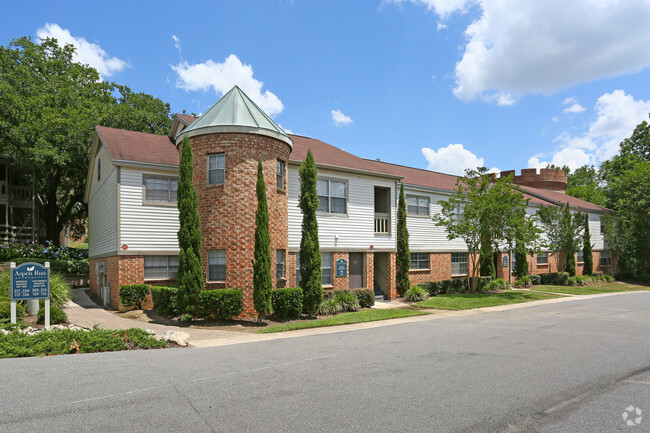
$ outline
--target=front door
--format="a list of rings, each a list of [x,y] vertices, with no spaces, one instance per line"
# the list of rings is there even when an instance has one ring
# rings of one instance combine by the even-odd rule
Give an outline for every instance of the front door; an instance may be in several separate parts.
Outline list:
[[[363,287],[363,253],[349,253],[349,288],[352,289],[359,288]]]

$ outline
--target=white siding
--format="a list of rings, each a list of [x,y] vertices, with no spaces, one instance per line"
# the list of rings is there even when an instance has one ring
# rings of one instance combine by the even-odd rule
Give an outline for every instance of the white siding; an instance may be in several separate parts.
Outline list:
[[[90,258],[105,254],[116,253],[118,249],[117,240],[117,220],[118,216],[117,201],[117,169],[112,163],[104,147],[102,145],[94,161],[95,167],[93,174],[93,179],[89,179],[91,185],[88,206],[88,220],[89,254]],[[97,180],[96,162],[101,159],[101,180]]]
[[[411,190],[405,188],[405,196],[414,195],[424,197],[428,197],[430,202],[430,213],[429,217],[417,216],[407,216],[407,226],[409,233],[409,246],[412,251],[467,251],[467,247],[464,241],[458,238],[453,240],[448,240],[446,230],[442,227],[437,227],[431,218],[434,214],[440,214],[442,206],[438,202],[442,200],[447,200],[448,196],[437,193],[424,192],[419,190]]]
[[[318,214],[319,234],[319,242],[321,249],[331,249],[350,250],[369,249],[371,245],[376,249],[387,249],[394,250],[396,246],[395,236],[396,220],[395,181],[388,179],[328,170],[319,170],[318,175],[323,178],[348,181],[348,215],[324,214]],[[302,216],[298,203],[300,188],[298,167],[290,165],[288,173],[289,188],[288,207],[289,229],[289,248],[300,248]],[[375,235],[374,228],[374,186],[390,188],[391,210],[391,235]]]
[[[593,213],[589,213],[589,228],[592,246],[593,250],[599,251],[605,249],[604,242],[604,238],[600,231],[600,221],[602,214]]]
[[[135,251],[154,252],[158,251],[173,252],[178,251],[177,233],[179,228],[178,211],[177,206],[143,205],[143,174],[148,174],[165,176],[176,175],[172,173],[164,174],[122,167],[120,178],[120,243],[128,245],[128,251]]]

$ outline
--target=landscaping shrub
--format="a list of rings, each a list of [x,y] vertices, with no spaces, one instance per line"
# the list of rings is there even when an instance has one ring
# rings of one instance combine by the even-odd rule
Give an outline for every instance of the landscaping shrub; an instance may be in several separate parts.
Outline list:
[[[435,296],[442,290],[442,286],[441,281],[430,281],[432,282],[427,282],[418,284],[414,286],[413,287],[417,286],[422,288],[428,292],[430,296]]]
[[[566,285],[568,284],[568,280],[570,276],[568,272],[560,272],[562,273],[557,273],[556,281],[554,283],[557,285]]]
[[[405,299],[410,302],[418,302],[426,300],[429,296],[428,291],[419,285],[415,285],[410,288],[404,295]]]
[[[67,314],[59,308],[55,306],[50,306],[50,324],[58,324],[63,323],[68,321]],[[37,324],[45,324],[45,308],[40,308],[37,315]]]
[[[477,286],[477,291],[485,291],[487,286],[492,279],[492,277],[490,276],[480,276],[479,279]]]
[[[11,316],[10,301],[0,301],[0,319],[10,319]],[[16,303],[16,316],[17,320],[19,320],[27,315],[24,307],[20,303]]]
[[[156,310],[161,314],[169,316],[176,316],[178,312],[176,305],[176,300],[178,292],[178,288],[169,286],[152,286],[151,291],[154,308]]]
[[[467,291],[468,291],[468,278],[458,278],[449,280],[447,281],[450,281],[450,286],[447,290],[447,293],[463,293]]]
[[[540,285],[541,283],[541,276],[539,275],[530,275],[528,276],[532,285]]]
[[[89,274],[89,263],[88,259],[74,259],[64,260],[40,258],[31,258],[18,258],[10,259],[18,266],[24,263],[33,262],[43,265],[47,262],[50,262],[50,268],[51,272],[55,272],[63,274]]]
[[[282,319],[300,317],[303,306],[303,294],[301,288],[280,288],[276,289],[273,289],[271,293],[271,298],[274,318]]]
[[[335,314],[341,311],[341,306],[337,303],[333,297],[328,297],[323,300],[319,306],[317,313],[319,315],[328,315]]]
[[[356,289],[351,290],[357,297],[359,304],[361,308],[368,308],[372,307],[375,303],[375,295],[373,289],[363,288]]]
[[[516,280],[515,287],[522,288],[528,288],[532,286],[532,284],[531,280],[529,276],[524,276]]]
[[[505,281],[505,280],[501,278],[496,278],[498,279],[491,280],[486,286],[486,291],[488,291],[505,290],[509,288],[509,283]]]
[[[88,252],[87,248],[74,248],[61,246],[55,247],[52,241],[47,241],[42,245],[27,241],[25,242],[12,242],[5,244],[0,247],[0,261],[17,261],[14,259],[28,259],[27,261],[38,259],[63,260],[75,260],[88,259]]]
[[[614,282],[616,281],[614,277],[610,275],[605,274],[603,275],[602,276],[603,280],[607,282]]]
[[[542,285],[547,285],[554,284],[557,282],[558,274],[556,273],[547,273],[539,275],[541,280],[540,280]]]
[[[54,272],[50,272],[50,294],[51,304],[58,307],[62,307],[71,297],[70,290],[70,285],[61,274]],[[0,297],[6,298],[10,298],[10,270],[7,270],[0,273]]]
[[[146,298],[147,293],[150,291],[150,287],[145,284],[132,284],[128,285],[121,285],[119,288],[119,293],[120,301],[124,306],[128,307],[132,307],[136,309],[142,309],[142,305]]]
[[[197,300],[199,316],[206,318],[214,318],[218,320],[223,320],[238,316],[243,310],[243,306],[242,291],[237,289],[219,289],[215,290],[204,290],[199,293]]]
[[[354,293],[349,290],[336,290],[332,299],[340,306],[340,311],[347,312],[357,311],[360,307],[359,301],[357,297]]]

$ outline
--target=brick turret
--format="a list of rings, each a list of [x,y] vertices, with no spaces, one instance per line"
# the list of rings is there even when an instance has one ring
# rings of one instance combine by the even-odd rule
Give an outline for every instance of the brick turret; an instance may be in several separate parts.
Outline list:
[[[538,174],[537,169],[533,168],[528,169],[522,169],[520,175],[515,175],[515,170],[501,171],[500,176],[501,178],[514,174],[513,183],[519,185],[551,190],[564,193],[567,187],[567,173],[562,169],[542,168]]]

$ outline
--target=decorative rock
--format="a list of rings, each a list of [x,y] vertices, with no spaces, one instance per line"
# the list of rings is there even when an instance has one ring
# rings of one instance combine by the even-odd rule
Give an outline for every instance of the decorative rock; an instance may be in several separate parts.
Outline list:
[[[171,331],[166,331],[162,334],[162,338],[164,341],[176,343],[180,346],[184,347],[188,345],[190,340],[190,335],[187,333],[178,331],[170,330]]]
[[[145,332],[150,335],[156,335],[156,332],[154,330],[150,329],[145,329]]]
[[[2,329],[0,329],[0,333],[5,334],[3,335],[7,335],[11,333],[10,331]]]

